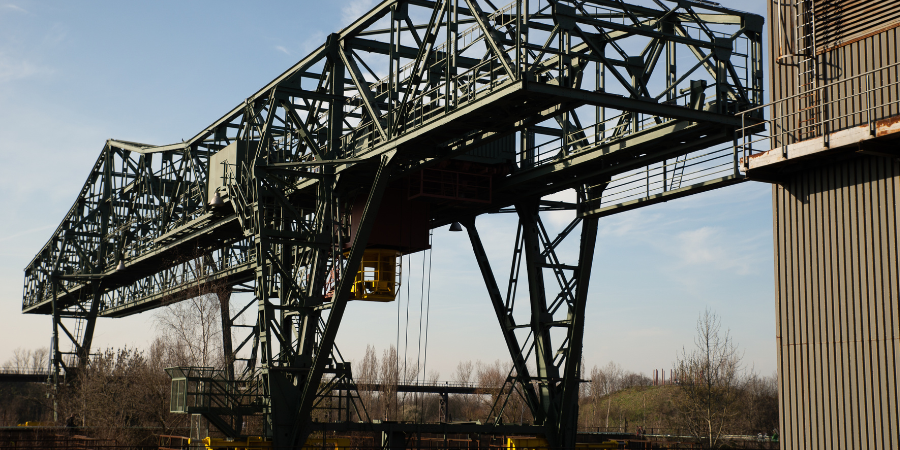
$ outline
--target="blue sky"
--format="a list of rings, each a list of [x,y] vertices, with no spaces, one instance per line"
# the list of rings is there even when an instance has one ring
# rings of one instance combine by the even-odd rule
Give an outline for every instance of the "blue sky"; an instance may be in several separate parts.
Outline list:
[[[5,217],[0,223],[0,362],[10,358],[14,349],[48,346],[51,320],[47,317],[20,314],[23,268],[46,241],[72,203],[107,137],[164,145],[194,135],[324,41],[325,37],[367,10],[374,0],[323,2],[30,2],[0,3],[0,207]],[[775,372],[775,322],[772,245],[771,188],[768,184],[745,184],[601,219],[591,286],[585,338],[585,359],[588,366],[615,361],[632,370],[649,374],[655,368],[669,368],[681,346],[691,346],[696,318],[707,306],[717,313],[745,353],[744,364],[766,375]],[[506,353],[465,233],[449,233],[446,228],[435,230],[432,257],[428,342],[428,368],[449,379],[458,360],[507,361]],[[421,279],[415,275],[408,284],[410,296],[389,304],[351,303],[337,344],[348,359],[360,359],[367,342],[381,349],[397,341],[399,307],[401,352],[406,331],[406,307],[410,307],[408,357],[417,356]],[[94,342],[98,346],[146,346],[153,336],[151,315],[147,313],[124,319],[101,319]],[[499,281],[506,277],[516,224],[511,214],[479,218],[479,227]],[[723,5],[764,14],[763,1],[722,1]],[[422,253],[413,255],[406,271],[421,274]],[[567,219],[559,212],[546,221],[556,227]]]

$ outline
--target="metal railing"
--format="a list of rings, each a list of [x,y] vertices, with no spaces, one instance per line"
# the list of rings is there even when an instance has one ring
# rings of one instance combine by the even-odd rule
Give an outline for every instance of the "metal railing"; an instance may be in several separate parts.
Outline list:
[[[389,380],[375,379],[373,380],[358,380],[356,384],[369,385],[375,385],[392,386],[401,385],[410,386],[433,387],[441,388],[444,387],[463,388],[484,389],[496,389],[498,386],[489,386],[483,385],[473,382],[436,381],[416,380]]]
[[[781,147],[784,157],[790,145],[821,138],[825,147],[830,147],[830,134],[856,127],[867,126],[870,134],[875,136],[877,121],[889,117],[900,115],[900,62],[816,87],[801,93],[740,112],[742,125],[738,132],[739,145],[745,168],[749,166],[747,157]],[[765,111],[769,111],[769,119],[764,118]]]
[[[172,388],[170,402],[170,412],[197,413],[230,411],[246,413],[251,412],[258,412],[262,406],[263,380],[258,373],[252,373],[247,378],[230,380],[224,370],[207,367],[172,367],[165,370],[172,379]]]
[[[700,183],[730,176],[740,176],[736,165],[733,145],[722,145],[711,149],[695,152],[624,173],[611,179],[600,197],[594,200],[600,201],[599,208],[614,205],[673,191]]]
[[[22,368],[12,367],[10,368],[0,368],[0,374],[25,375],[42,375],[49,376],[49,370],[45,368]]]

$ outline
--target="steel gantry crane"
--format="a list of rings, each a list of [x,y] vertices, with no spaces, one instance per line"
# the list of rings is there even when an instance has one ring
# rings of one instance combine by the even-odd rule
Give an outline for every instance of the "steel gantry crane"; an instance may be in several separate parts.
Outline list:
[[[646,7],[617,0],[517,0],[497,8],[490,0],[385,0],[188,141],[163,147],[108,139],[75,202],[51,238],[25,270],[23,313],[53,315],[53,379],[87,363],[96,317],[122,317],[206,293],[220,296],[226,369],[173,368],[172,410],[203,414],[227,436],[242,436],[241,416],[263,414],[266,436],[277,447],[303,444],[314,429],[379,429],[375,423],[349,423],[349,411],[333,424],[312,423],[310,413],[331,388],[351,382],[350,366],[334,353],[334,342],[349,300],[391,301],[397,290],[399,256],[429,248],[428,230],[458,221],[465,227],[510,355],[510,387],[525,398],[533,426],[502,425],[496,417],[484,425],[432,424],[433,432],[539,432],[554,447],[574,447],[585,307],[599,217],[743,181],[734,140],[736,113],[762,104],[762,17],[702,1],[653,2]],[[515,211],[519,221],[510,279],[502,288],[493,274],[476,226],[477,215]],[[576,218],[555,237],[541,223],[542,210],[576,210]],[[555,251],[564,240],[579,239],[578,260],[565,265]],[[232,318],[256,305],[257,324],[232,334]],[[255,299],[234,315],[228,299],[235,290],[253,291]],[[514,311],[523,257],[528,301]],[[577,202],[546,201],[541,197],[569,189],[575,190]],[[73,344],[71,352],[62,352],[61,337]]]

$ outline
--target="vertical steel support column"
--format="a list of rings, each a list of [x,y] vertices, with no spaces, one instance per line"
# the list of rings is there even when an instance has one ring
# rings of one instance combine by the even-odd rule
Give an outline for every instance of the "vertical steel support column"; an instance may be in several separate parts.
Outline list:
[[[716,81],[716,110],[722,115],[725,111],[727,94],[727,61],[717,60]]]
[[[303,367],[308,367],[312,362],[315,350],[315,337],[321,313],[316,307],[323,303],[323,294],[329,259],[333,262],[332,269],[336,270],[340,263],[340,243],[334,239],[334,217],[335,213],[333,193],[334,166],[322,166],[324,176],[318,185],[317,202],[320,208],[317,212],[318,220],[316,235],[317,241],[330,243],[327,248],[316,248],[311,272],[308,278],[305,306],[299,310],[300,314],[298,325],[298,356]]]
[[[52,385],[52,392],[53,422],[59,421],[58,412],[58,399],[60,362],[59,345],[59,335],[58,330],[60,318],[60,314],[57,302],[57,297],[58,291],[57,287],[58,279],[55,271],[50,275],[52,294],[51,304],[52,310],[52,319],[53,323],[52,330],[51,358],[50,377]]]
[[[311,271],[308,277],[305,306],[299,309],[298,328],[298,346],[297,351],[300,365],[308,368],[314,358],[316,333],[321,313],[316,307],[323,303],[323,291],[326,279],[329,259],[333,260],[333,267],[340,265],[340,247],[333,237],[334,229],[334,205],[333,190],[334,170],[333,166],[322,166],[324,176],[318,185],[317,202],[319,210],[317,211],[318,221],[316,233],[316,241],[329,243],[327,248],[317,248],[314,252],[314,258]]]
[[[759,26],[759,32],[754,34],[751,45],[752,50],[751,57],[751,62],[753,70],[753,82],[752,99],[754,104],[758,105],[764,103],[764,94],[763,75],[764,71],[763,62],[762,33],[762,23]],[[763,111],[759,110],[760,114]]]
[[[727,38],[717,38],[713,41],[715,46],[713,51],[716,64],[716,75],[715,79],[716,99],[716,111],[721,114],[726,113],[726,108],[728,95],[728,67],[732,53],[733,48],[733,44],[731,40]]]
[[[594,217],[582,219],[582,231],[580,245],[578,265],[575,274],[577,284],[575,289],[574,304],[571,312],[571,323],[568,334],[568,346],[566,350],[566,366],[563,374],[562,389],[562,401],[559,428],[560,445],[566,448],[574,448],[577,431],[578,415],[578,396],[582,370],[581,366],[586,304],[598,227],[598,218]]]
[[[237,394],[233,390],[236,385],[232,382],[236,379],[235,372],[235,353],[233,349],[232,334],[232,319],[230,311],[230,298],[232,294],[232,287],[228,286],[216,294],[220,304],[220,309],[222,333],[223,353],[226,375],[228,382],[229,395]],[[234,432],[240,434],[243,427],[243,417],[237,413],[231,416],[231,423],[228,424]],[[233,403],[233,399],[230,395],[228,407],[233,409],[239,406]]]
[[[466,228],[478,264],[496,314],[509,352],[525,395],[526,402],[533,415],[535,423],[543,423],[546,416],[533,386],[530,382],[530,378],[526,361],[521,352],[521,348],[515,335],[514,330],[516,325],[512,316],[504,304],[503,298],[495,279],[488,259],[478,232],[475,226],[475,218],[469,218],[461,222]]]
[[[458,26],[458,11],[457,13],[458,0],[447,2],[448,13],[447,16],[446,39],[447,43],[446,48],[445,89],[445,111],[450,112],[457,104],[456,98],[457,90],[456,80],[457,70],[457,41],[459,33]]]
[[[82,343],[77,347],[79,369],[84,369],[89,362],[90,352],[97,317],[103,293],[102,287],[103,281],[95,281],[91,282],[92,294],[91,305],[87,314]],[[103,200],[100,206],[100,235],[106,236],[109,230],[110,204],[109,200],[112,195],[112,188],[110,180],[112,169],[110,150],[108,144],[105,151],[103,191]],[[107,241],[102,238],[98,247],[97,261],[102,261],[106,254]],[[54,341],[56,346],[56,351],[58,354],[58,337],[55,333]],[[102,269],[95,267],[94,272]]]
[[[529,0],[520,0],[521,4],[520,25],[521,28],[517,28],[517,31],[520,37],[522,45],[522,56],[521,60],[522,68],[520,68],[519,79],[521,79],[525,76],[523,72],[526,71],[525,67],[530,67],[529,56],[530,52],[524,50],[524,44],[529,42],[530,29],[529,20],[530,15]]]
[[[543,274],[543,267],[546,263],[545,258],[542,254],[537,219],[539,202],[536,200],[525,203],[517,203],[516,208],[522,228],[524,243],[523,249],[525,256],[531,311],[531,325],[534,338],[536,365],[540,404],[545,415],[544,425],[548,427],[547,438],[551,446],[559,445],[556,426],[559,419],[557,405],[558,400],[557,384],[559,380],[558,368],[553,364],[554,352],[551,340],[549,322],[554,321],[548,309]]]
[[[677,55],[676,51],[677,47],[674,42],[667,40],[665,44],[666,50],[666,59],[665,63],[666,71],[666,81],[667,87],[675,85],[677,81]],[[668,21],[662,23],[662,32],[668,34],[675,35],[676,31],[674,22]],[[674,101],[678,95],[675,88],[669,89],[666,95],[666,100],[670,102]]]
[[[535,133],[530,127],[524,127],[520,134],[520,145],[521,147],[519,163],[520,168],[523,169],[534,167],[536,158],[535,151]]]
[[[440,392],[439,395],[439,422],[446,423],[451,421],[451,418],[449,410],[449,394],[446,392]]]
[[[275,101],[272,97],[257,151],[250,161],[250,177],[244,184],[255,193],[251,198],[255,205],[253,225],[256,253],[256,295],[258,302],[258,325],[262,375],[268,401],[264,415],[264,426],[266,435],[293,422],[292,406],[298,396],[297,390],[293,383],[293,373],[283,370],[296,364],[291,356],[290,342],[285,342],[282,335],[283,326],[281,314],[270,299],[275,298],[284,301],[283,294],[286,278],[293,274],[283,272],[283,264],[279,260],[287,247],[278,240],[268,238],[272,227],[279,228],[282,220],[282,208],[273,204],[263,180],[265,174],[256,167],[268,158],[266,142],[274,114]],[[252,113],[254,118],[261,111],[250,105]]]
[[[395,107],[390,106],[399,96],[397,90],[399,75],[399,58],[395,55],[400,46],[400,34],[398,21],[402,19],[408,4],[402,2],[391,6],[390,19],[390,38],[388,56],[389,60],[388,75],[388,93],[387,102],[389,106],[387,113],[387,128],[386,126],[387,139],[393,138],[395,127]],[[398,8],[403,8],[403,11],[398,11]]]
[[[100,303],[102,300],[102,295],[101,282],[95,281],[91,283],[92,291],[92,299],[90,308],[87,312],[87,316],[84,318],[85,322],[85,326],[83,332],[82,342],[77,349],[78,366],[79,370],[84,369],[89,362],[90,350]]]
[[[329,156],[336,158],[347,156],[339,154],[341,147],[341,137],[343,133],[344,107],[344,82],[346,69],[339,55],[340,49],[339,35],[333,34],[329,36],[327,45],[331,48],[329,55],[332,66],[330,94],[337,100],[332,100],[328,112],[328,146],[327,151]],[[376,116],[373,120],[377,120]]]
[[[677,47],[674,42],[667,40],[665,44],[666,60],[665,58],[666,78],[667,87],[673,87],[666,92],[666,102],[672,104],[676,104],[677,100],[677,93],[674,87],[677,82]],[[667,160],[662,160],[662,189],[664,192],[668,190],[667,169]],[[662,29],[664,33],[674,35],[676,32],[674,22],[668,21],[662,23]],[[674,178],[674,169],[672,173],[672,178]]]
[[[223,344],[223,353],[227,377],[230,381],[235,379],[233,343],[231,333],[232,320],[230,313],[230,298],[232,293],[232,289],[229,285],[223,292],[216,293],[220,304],[221,321]]]

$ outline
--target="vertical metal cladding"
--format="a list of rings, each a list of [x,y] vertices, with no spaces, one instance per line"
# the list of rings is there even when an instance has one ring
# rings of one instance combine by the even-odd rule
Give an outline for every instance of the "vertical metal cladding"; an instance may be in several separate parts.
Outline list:
[[[774,231],[777,308],[777,330],[782,449],[900,449],[898,381],[900,374],[900,259],[898,202],[900,198],[900,162],[895,158],[864,156],[815,166],[795,174],[784,183],[773,187]]]
[[[768,16],[770,76],[770,102],[815,91],[820,86],[850,78],[900,62],[900,1],[868,1],[856,0],[839,2],[820,0],[772,0],[768,6]],[[838,86],[826,92],[815,92],[797,102],[789,102],[777,107],[786,109],[769,111],[773,117],[791,113],[793,108],[809,109],[811,115],[821,114],[827,118],[839,118],[830,121],[829,130],[833,131],[863,124],[867,119],[862,98],[844,90],[862,91],[867,86],[850,84]],[[874,74],[874,85],[895,83],[900,74],[892,71]],[[894,106],[883,108],[876,112],[879,119],[900,113]],[[803,78],[801,72],[807,69],[809,59],[815,59],[812,79]],[[896,96],[900,93],[893,89],[889,91],[879,91],[877,95]],[[820,103],[828,104],[828,110],[820,113],[817,108]],[[797,14],[805,8],[813,8],[809,15]],[[806,23],[798,27],[798,18],[806,18]],[[848,98],[841,102],[831,103],[831,99]],[[879,104],[885,104],[884,99],[872,99]]]
[[[837,47],[843,46],[879,33],[900,24],[900,9],[894,1],[850,0],[837,1],[831,0],[815,0],[814,5],[817,17],[815,37],[816,51],[822,53]]]

